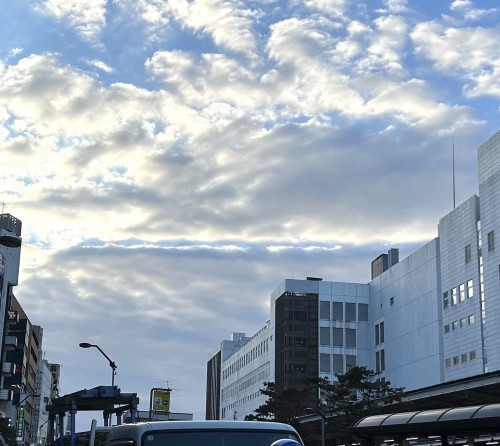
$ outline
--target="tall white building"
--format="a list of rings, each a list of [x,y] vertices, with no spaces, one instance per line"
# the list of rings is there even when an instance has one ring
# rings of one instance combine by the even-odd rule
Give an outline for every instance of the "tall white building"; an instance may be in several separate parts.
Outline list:
[[[246,337],[244,333],[234,333],[231,340],[223,341],[207,364],[207,419],[242,419],[267,399],[258,392],[266,381],[275,382],[277,390],[304,386],[310,379],[325,376],[334,381],[336,373],[343,373],[352,365],[365,365],[396,386],[404,387],[408,391],[435,385],[500,369],[500,245],[495,247],[495,234],[500,232],[500,131],[478,148],[479,196],[474,195],[441,219],[438,225],[438,237],[399,262],[398,249],[393,249],[372,261],[372,279],[368,284],[333,282],[311,277],[306,280],[286,280],[271,294],[270,319],[254,336]]]

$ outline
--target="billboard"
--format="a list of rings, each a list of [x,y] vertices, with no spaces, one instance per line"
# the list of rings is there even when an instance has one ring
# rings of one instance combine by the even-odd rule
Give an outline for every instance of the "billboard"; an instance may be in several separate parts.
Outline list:
[[[157,411],[168,412],[170,411],[170,391],[165,389],[153,389],[153,411]]]

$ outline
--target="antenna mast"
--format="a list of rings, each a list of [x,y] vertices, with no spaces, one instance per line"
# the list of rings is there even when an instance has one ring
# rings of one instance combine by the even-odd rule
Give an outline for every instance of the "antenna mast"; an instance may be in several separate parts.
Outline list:
[[[456,199],[455,180],[455,153],[454,142],[453,140],[452,157],[452,162],[453,182],[453,209],[455,209],[456,205]]]

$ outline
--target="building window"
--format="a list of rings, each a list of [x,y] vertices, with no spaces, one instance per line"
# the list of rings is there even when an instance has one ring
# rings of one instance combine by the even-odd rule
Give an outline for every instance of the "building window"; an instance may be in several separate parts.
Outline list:
[[[495,244],[494,231],[492,231],[487,234],[488,244],[488,251],[493,251],[495,248]]]
[[[344,320],[343,313],[343,302],[332,302],[333,316],[333,320],[339,321],[343,321]]]
[[[459,356],[454,356],[453,359],[453,365],[455,366],[459,364]]]
[[[447,324],[445,325],[444,326],[444,333],[446,334],[450,332],[450,326],[451,325]]]
[[[333,346],[342,347],[343,347],[343,329],[341,328],[334,328],[332,329],[333,339]]]
[[[385,369],[385,352],[383,349],[376,352],[376,372],[379,373],[384,371]]]
[[[325,320],[330,320],[330,302],[326,301],[320,301],[320,319]]]
[[[446,290],[443,294],[443,307],[444,309],[448,308],[449,304],[449,292],[447,291]]]
[[[456,331],[458,328],[458,321],[453,321],[451,325],[452,327],[452,331]]]
[[[356,304],[354,303],[346,303],[345,306],[345,320],[348,321],[356,321]]]
[[[390,300],[390,305],[394,305],[394,297],[391,297]]]
[[[471,351],[470,353],[469,351],[469,360],[472,361],[476,359],[476,353],[475,351]]]
[[[461,361],[462,363],[466,363],[467,361],[467,354],[465,353],[461,355]]]
[[[356,367],[356,356],[354,355],[346,355],[346,371],[353,367]]]
[[[461,318],[460,321],[460,328],[462,328],[466,326],[467,324],[467,318],[463,317],[465,318]]]
[[[457,304],[457,288],[455,287],[451,289],[451,304],[452,306]]]
[[[359,321],[368,322],[369,319],[368,314],[368,304],[358,304],[358,319]]]
[[[460,284],[459,287],[459,296],[460,302],[466,301],[465,300],[465,284]]]
[[[385,331],[384,327],[384,323],[383,321],[380,323],[375,325],[375,345],[378,345],[384,343],[385,334],[384,331]]]
[[[446,368],[452,367],[451,366],[451,358],[447,358],[445,361],[445,364]]]
[[[330,328],[328,327],[320,327],[320,345],[325,346],[329,346],[330,344]]]
[[[468,318],[468,324],[470,325],[474,324],[475,320],[475,316],[472,314],[473,315],[469,315]]]
[[[331,371],[330,358],[330,354],[320,353],[320,372],[325,373],[330,373]]]
[[[472,298],[474,294],[473,291],[473,280],[471,279],[467,281],[467,296],[468,298]]]
[[[354,329],[350,329],[346,328],[345,330],[346,342],[346,347],[351,348],[355,348],[356,346],[356,330]]]
[[[465,263],[467,263],[471,262],[472,258],[471,246],[470,244],[465,247]]]
[[[333,357],[333,372],[334,374],[339,373],[344,373],[343,360],[343,355],[339,354],[334,354]]]

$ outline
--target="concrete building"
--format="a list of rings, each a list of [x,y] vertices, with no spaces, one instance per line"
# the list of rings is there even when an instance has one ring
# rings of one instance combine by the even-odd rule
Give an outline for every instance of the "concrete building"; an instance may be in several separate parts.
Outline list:
[[[9,388],[5,386],[5,377],[11,376],[14,372],[14,365],[5,359],[5,353],[17,347],[16,339],[6,335],[6,325],[15,321],[15,315],[8,313],[12,297],[13,289],[18,283],[22,239],[21,238],[22,222],[11,215],[4,213],[0,215],[0,334],[2,338],[0,357],[1,366],[0,373],[0,412],[5,413],[5,407],[12,399],[12,393]]]
[[[270,319],[254,336],[248,337],[243,333],[234,333],[231,340],[222,342],[207,364],[207,419],[242,419],[267,399],[259,393],[265,381],[275,382],[277,390],[304,385],[309,379],[326,376],[334,382],[336,373],[343,373],[352,365],[364,365],[395,385],[410,391],[490,372],[500,370],[500,250],[495,244],[495,232],[500,232],[500,131],[478,148],[479,192],[441,218],[438,224],[438,236],[400,262],[397,248],[376,258],[371,264],[372,278],[367,284],[326,281],[311,277],[306,280],[286,280],[271,294]]]

